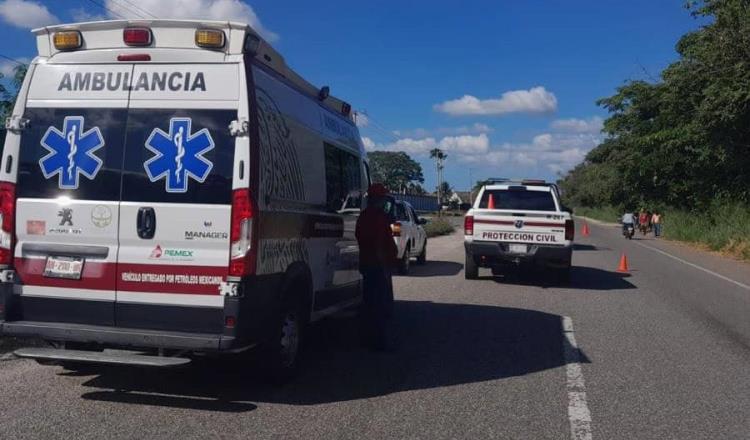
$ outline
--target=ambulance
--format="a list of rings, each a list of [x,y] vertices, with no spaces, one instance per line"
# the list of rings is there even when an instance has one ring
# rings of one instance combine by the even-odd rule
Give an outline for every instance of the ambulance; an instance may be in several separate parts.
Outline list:
[[[360,206],[341,207],[347,199],[361,200],[370,180],[365,153],[349,104],[330,95],[329,87],[316,88],[288,67],[281,56],[247,24],[231,22],[159,20],[119,20],[52,26],[34,30],[39,54],[30,65],[11,117],[6,121],[7,133],[0,170],[0,335],[48,340],[51,346],[19,349],[15,355],[44,362],[126,364],[166,367],[187,364],[195,353],[234,353],[260,349],[271,373],[283,379],[299,365],[299,351],[308,324],[361,302],[361,278],[358,272],[358,248],[353,232]]]

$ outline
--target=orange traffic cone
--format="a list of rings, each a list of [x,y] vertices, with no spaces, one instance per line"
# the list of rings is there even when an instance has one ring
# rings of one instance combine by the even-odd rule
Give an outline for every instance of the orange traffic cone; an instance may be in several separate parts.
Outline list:
[[[584,222],[582,229],[582,235],[585,236],[589,236],[590,234],[590,230],[588,225],[587,222]]]
[[[487,209],[495,209],[495,204],[493,194],[490,194],[489,197]]]
[[[622,273],[627,273],[629,272],[627,256],[623,253],[622,252],[621,256],[618,269],[617,268],[617,272]]]

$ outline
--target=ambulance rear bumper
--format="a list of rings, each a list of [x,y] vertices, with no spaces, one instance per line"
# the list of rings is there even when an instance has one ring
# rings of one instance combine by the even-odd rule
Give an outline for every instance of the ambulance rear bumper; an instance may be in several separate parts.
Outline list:
[[[86,343],[143,348],[158,348],[207,352],[227,351],[236,348],[236,338],[231,335],[161,331],[65,323],[30,321],[16,321],[0,322],[0,335],[20,337],[30,337],[53,341]]]

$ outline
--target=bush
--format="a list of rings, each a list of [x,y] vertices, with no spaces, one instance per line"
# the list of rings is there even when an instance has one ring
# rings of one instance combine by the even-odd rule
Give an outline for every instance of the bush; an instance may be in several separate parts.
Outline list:
[[[702,212],[666,211],[664,218],[663,233],[667,238],[706,245],[710,250],[719,251],[743,259],[750,260],[750,207],[742,204],[728,204],[714,203],[709,210]]]
[[[456,229],[448,220],[441,218],[435,218],[426,224],[424,228],[428,238],[451,234]]]
[[[624,213],[621,209],[610,206],[605,206],[596,208],[586,207],[580,207],[573,210],[575,215],[582,216],[602,221],[619,223]]]

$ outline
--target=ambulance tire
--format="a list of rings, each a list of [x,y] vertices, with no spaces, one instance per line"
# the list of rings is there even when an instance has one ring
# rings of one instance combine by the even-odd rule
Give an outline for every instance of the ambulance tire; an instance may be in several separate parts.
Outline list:
[[[281,303],[273,319],[270,338],[261,346],[261,363],[265,377],[274,385],[283,385],[291,381],[297,374],[301,361],[305,331],[309,322],[309,310],[303,294],[304,288],[299,285],[302,283],[293,283],[291,287],[287,289]]]
[[[465,278],[467,280],[474,280],[478,279],[478,267],[473,257],[470,253],[466,252],[465,257],[465,268],[464,266]]]

